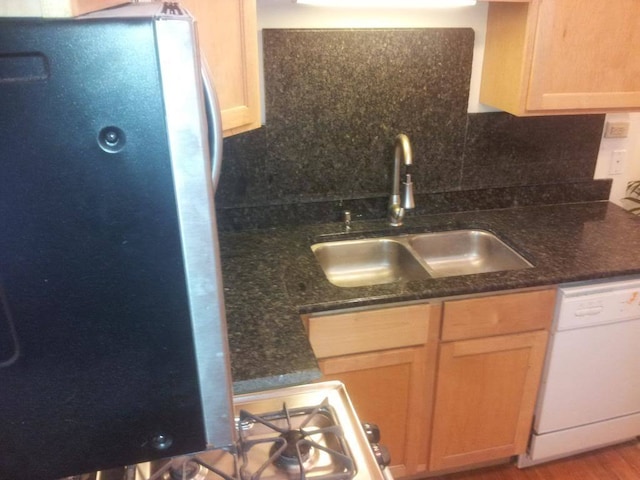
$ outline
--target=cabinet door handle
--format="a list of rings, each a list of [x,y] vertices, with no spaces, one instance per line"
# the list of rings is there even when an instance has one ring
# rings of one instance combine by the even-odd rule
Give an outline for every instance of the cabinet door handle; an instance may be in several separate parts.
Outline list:
[[[8,367],[16,361],[19,355],[19,345],[16,331],[8,301],[4,287],[0,280],[0,368]]]

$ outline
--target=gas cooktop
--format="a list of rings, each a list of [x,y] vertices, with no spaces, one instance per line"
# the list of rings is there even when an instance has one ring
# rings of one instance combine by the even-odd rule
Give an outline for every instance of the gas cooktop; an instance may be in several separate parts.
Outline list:
[[[270,391],[236,396],[234,400],[234,408],[237,443],[227,449],[218,449],[96,473],[92,476],[75,476],[74,480],[277,480],[379,480],[392,478],[387,468],[381,467],[374,451],[379,452],[376,438],[370,439],[363,429],[343,385],[339,382],[324,382]]]

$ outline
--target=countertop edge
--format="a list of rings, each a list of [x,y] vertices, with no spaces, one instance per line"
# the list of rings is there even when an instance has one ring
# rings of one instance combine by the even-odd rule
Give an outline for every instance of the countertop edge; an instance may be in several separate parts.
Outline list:
[[[320,369],[309,369],[275,376],[258,378],[233,382],[233,391],[235,395],[262,391],[310,383],[320,379],[322,375]]]

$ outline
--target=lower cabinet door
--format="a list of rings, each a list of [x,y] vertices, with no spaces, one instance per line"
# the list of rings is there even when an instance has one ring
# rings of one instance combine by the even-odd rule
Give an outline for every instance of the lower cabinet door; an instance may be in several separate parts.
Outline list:
[[[378,424],[381,431],[381,443],[389,449],[391,457],[392,473],[397,476],[404,476],[426,468],[426,441],[427,433],[425,396],[428,379],[426,347],[415,347],[329,358],[318,361],[324,374],[323,380],[339,380],[343,382],[361,421]]]
[[[455,468],[507,457],[525,452],[528,441],[547,340],[547,331],[535,331],[524,333],[442,343],[440,347],[436,387],[429,469],[433,471]]]

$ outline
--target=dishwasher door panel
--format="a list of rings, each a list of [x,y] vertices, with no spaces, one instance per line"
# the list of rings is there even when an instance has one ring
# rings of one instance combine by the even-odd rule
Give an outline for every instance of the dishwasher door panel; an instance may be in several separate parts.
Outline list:
[[[549,349],[548,370],[543,385],[534,428],[537,433],[550,432],[640,412],[640,319],[565,331],[556,332],[552,337]]]

